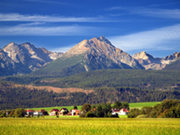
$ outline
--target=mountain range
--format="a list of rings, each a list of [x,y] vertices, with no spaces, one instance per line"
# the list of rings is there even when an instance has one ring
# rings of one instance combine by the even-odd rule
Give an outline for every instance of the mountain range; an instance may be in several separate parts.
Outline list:
[[[110,41],[103,36],[99,37],[95,37],[89,40],[84,40],[79,43],[73,47],[65,53],[59,52],[53,52],[49,51],[44,48],[36,48],[35,46],[28,42],[18,45],[13,42],[7,45],[2,49],[0,49],[0,76],[14,75],[21,74],[27,74],[31,73],[31,75],[49,75],[68,76],[77,73],[84,72],[101,69],[131,69],[154,70],[158,70],[166,69],[174,69],[179,62],[180,52],[175,52],[174,54],[161,58],[155,58],[151,55],[145,52],[145,51],[135,54],[132,56],[120,49],[112,45]],[[173,66],[170,65],[173,64]]]
[[[48,51],[44,48],[36,48],[35,46],[28,42],[18,45],[13,42],[4,47],[3,49],[0,49],[0,69],[1,73],[0,75],[8,75],[25,74],[30,73],[42,67],[49,62],[50,62],[56,59],[62,55],[64,53],[59,53]]]

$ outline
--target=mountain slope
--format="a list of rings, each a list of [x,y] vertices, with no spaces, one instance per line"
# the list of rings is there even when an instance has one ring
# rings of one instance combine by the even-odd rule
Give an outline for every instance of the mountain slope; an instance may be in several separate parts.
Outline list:
[[[0,59],[1,63],[1,66],[0,66],[2,70],[1,71],[0,76],[5,75],[24,74],[26,74],[38,69],[42,67],[49,62],[50,62],[56,59],[62,55],[64,53],[56,53],[48,51],[44,48],[37,48],[33,45],[28,42],[23,44],[18,45],[13,42],[3,47],[5,48],[1,49],[1,55]]]
[[[155,58],[151,55],[147,53],[144,50],[143,52],[137,53],[132,56],[134,58],[147,70],[161,70],[167,66],[165,65],[167,65],[173,62],[174,61],[175,61],[180,57],[180,53],[178,52],[176,52],[172,55],[167,56],[163,58]]]
[[[6,52],[4,52],[1,48],[0,50],[0,75],[3,76],[18,74],[26,73],[30,73],[31,71],[28,69],[22,64],[18,64],[11,59]]]
[[[71,75],[77,73],[94,70],[101,69],[112,69],[116,68],[121,69],[145,69],[138,62],[138,61],[133,58],[128,54],[119,49],[114,47],[109,41],[102,36],[102,37],[97,38],[93,38],[90,40],[84,40],[72,48],[68,51],[61,57],[42,68],[37,71],[33,72],[32,75],[42,75],[44,74],[49,75],[53,75],[66,76]]]
[[[166,65],[166,67],[162,70],[180,70],[180,59],[177,59],[177,60],[173,62],[170,64]]]

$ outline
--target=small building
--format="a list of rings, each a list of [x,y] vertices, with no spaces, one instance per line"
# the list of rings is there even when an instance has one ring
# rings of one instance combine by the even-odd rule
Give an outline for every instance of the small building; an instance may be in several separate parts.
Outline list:
[[[80,115],[80,110],[75,109],[71,109],[73,110],[70,110],[69,115],[75,116]]]
[[[43,113],[38,111],[35,111],[34,114],[34,116],[43,116]]]
[[[26,114],[30,116],[34,114],[34,110],[26,110]]]
[[[127,109],[123,108],[119,111],[119,114],[117,115],[127,115],[129,112]]]
[[[123,108],[119,110],[117,109],[112,109],[112,115],[118,114],[119,115],[127,115],[129,112],[127,109]]]
[[[63,115],[64,112],[68,113],[68,109],[66,108],[61,108],[59,112],[59,115]]]
[[[48,115],[48,112],[43,109],[41,109],[37,111],[40,112],[44,115]]]
[[[111,109],[112,113],[112,115],[118,114],[119,112],[119,110],[117,109]]]
[[[55,116],[57,111],[59,114],[59,110],[57,109],[52,109],[49,113],[50,116]]]

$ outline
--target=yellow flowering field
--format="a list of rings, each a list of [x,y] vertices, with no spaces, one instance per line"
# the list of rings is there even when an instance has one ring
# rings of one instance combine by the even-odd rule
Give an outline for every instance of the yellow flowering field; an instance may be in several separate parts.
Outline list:
[[[56,118],[52,119],[34,118],[1,118],[0,121],[0,135],[16,135],[21,134],[36,135],[53,135],[57,134],[62,135],[89,135],[93,134],[102,135],[111,135],[115,134],[130,135],[180,135],[180,119],[157,119],[159,118],[153,119],[148,118],[146,119],[141,119],[133,118],[135,119],[125,118],[113,118],[115,119],[109,118],[78,118],[80,119],[74,118],[76,119],[70,118]]]

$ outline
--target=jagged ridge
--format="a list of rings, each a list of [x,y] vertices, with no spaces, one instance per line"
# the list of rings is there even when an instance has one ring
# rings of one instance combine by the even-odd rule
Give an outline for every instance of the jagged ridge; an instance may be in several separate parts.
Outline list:
[[[0,61],[1,59],[1,66],[0,64],[1,69],[5,72],[6,75],[21,74],[26,74],[38,69],[42,67],[49,62],[50,62],[59,57],[63,54],[61,53],[55,53],[48,51],[44,48],[36,48],[35,46],[28,42],[18,45],[16,43],[12,42],[4,47],[5,48],[1,49],[1,56]],[[0,74],[0,75],[4,75],[2,74]]]
[[[89,40],[84,40],[76,45],[68,51],[60,58],[54,61],[37,71],[31,74],[43,74],[48,73],[51,75],[61,75],[59,76],[65,75],[65,76],[74,74],[76,73],[88,71],[100,69],[112,69],[116,68],[123,69],[145,69],[138,63],[139,62],[130,56],[130,55],[115,47],[104,37],[103,36],[98,38],[95,37]]]

